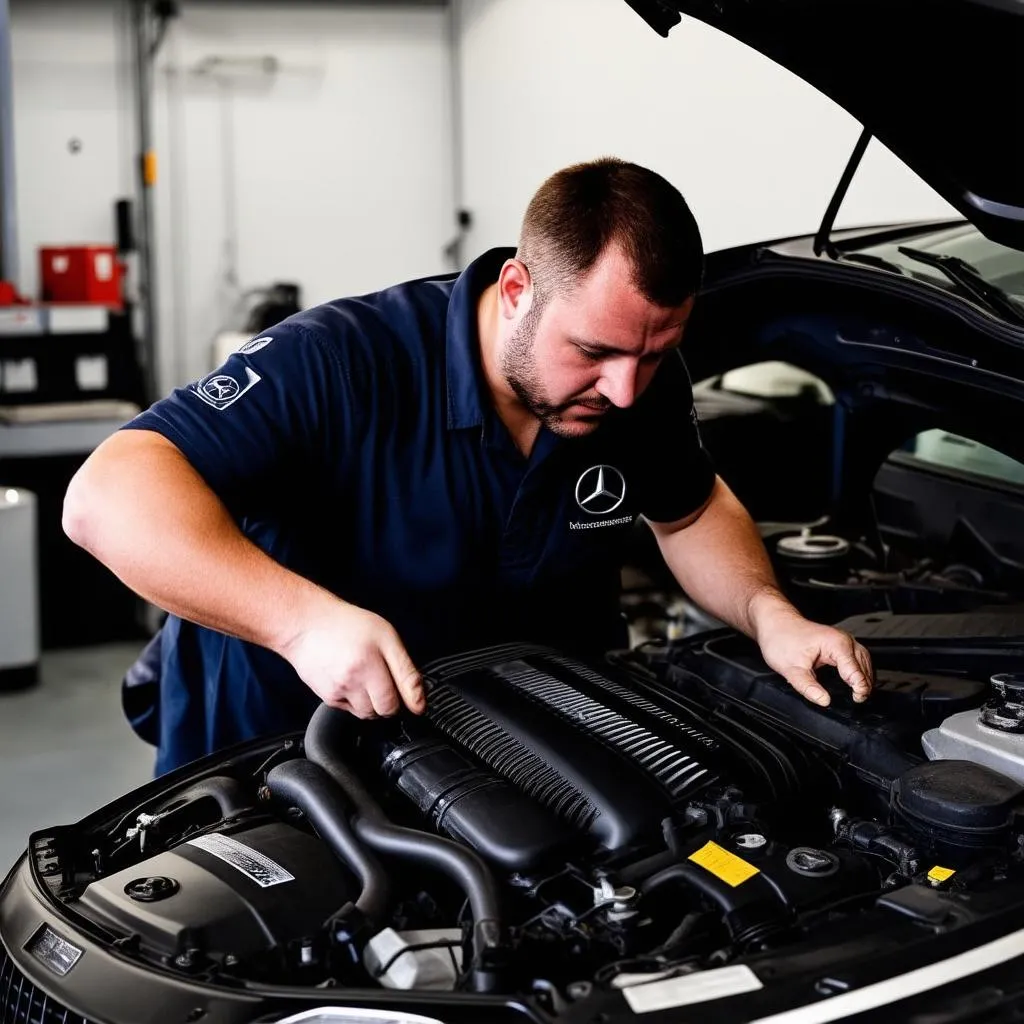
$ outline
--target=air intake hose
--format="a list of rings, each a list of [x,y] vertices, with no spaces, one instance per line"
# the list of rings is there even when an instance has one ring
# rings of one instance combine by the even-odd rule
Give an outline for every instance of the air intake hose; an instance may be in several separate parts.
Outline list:
[[[274,797],[301,810],[333,852],[355,873],[362,887],[361,893],[354,905],[374,932],[385,924],[389,908],[389,884],[383,867],[356,837],[349,823],[344,799],[323,769],[306,759],[293,759],[274,767],[267,776],[267,784]]]
[[[501,919],[497,886],[487,865],[475,852],[447,839],[392,823],[353,771],[335,752],[351,742],[350,729],[351,715],[322,703],[313,715],[305,733],[304,744],[306,757],[330,776],[356,808],[351,824],[357,836],[377,852],[409,859],[444,873],[463,889],[469,901],[474,920],[472,985],[476,991],[496,991],[501,985],[499,974],[504,962]]]

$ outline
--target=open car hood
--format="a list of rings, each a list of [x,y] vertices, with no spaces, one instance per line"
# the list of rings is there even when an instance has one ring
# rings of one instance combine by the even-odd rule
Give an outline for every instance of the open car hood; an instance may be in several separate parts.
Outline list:
[[[663,36],[687,14],[736,37],[802,78],[841,105],[992,240],[1024,250],[1024,148],[1018,127],[1024,91],[1019,74],[1019,55],[1024,52],[1024,0],[811,0],[626,0]]]

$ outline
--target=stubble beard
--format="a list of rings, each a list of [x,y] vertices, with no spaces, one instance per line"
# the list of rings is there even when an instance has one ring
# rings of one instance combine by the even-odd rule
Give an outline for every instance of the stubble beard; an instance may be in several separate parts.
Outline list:
[[[593,404],[594,419],[568,419],[564,414],[571,407],[581,404],[578,400],[555,405],[546,399],[534,353],[534,344],[542,308],[535,302],[516,329],[506,345],[501,358],[501,371],[507,383],[521,403],[550,431],[557,436],[568,438],[584,436],[596,429],[600,415],[609,407],[607,403]]]

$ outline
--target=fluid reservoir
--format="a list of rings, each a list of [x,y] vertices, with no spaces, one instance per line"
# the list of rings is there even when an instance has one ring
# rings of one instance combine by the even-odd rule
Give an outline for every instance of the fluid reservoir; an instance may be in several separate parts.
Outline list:
[[[927,731],[922,737],[922,745],[929,760],[948,759],[967,760],[984,765],[1024,784],[1024,672],[999,673],[991,677],[989,699],[980,709],[961,712],[946,718],[938,728]]]

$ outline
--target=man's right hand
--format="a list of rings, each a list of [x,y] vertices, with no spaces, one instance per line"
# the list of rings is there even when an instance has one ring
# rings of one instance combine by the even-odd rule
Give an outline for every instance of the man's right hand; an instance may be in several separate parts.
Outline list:
[[[342,600],[275,561],[241,533],[234,516],[177,447],[161,435],[147,430],[118,431],[98,447],[74,477],[65,499],[63,525],[69,537],[104,563],[128,586],[155,605],[185,619],[272,650],[285,657],[309,687],[328,704],[364,717],[396,714],[403,704],[420,714],[427,706],[420,676],[393,626],[381,617]]]
[[[426,709],[426,702],[421,677],[394,627],[381,616],[336,599],[303,628],[281,651],[302,679],[327,705],[348,711],[362,719],[395,715],[403,705],[418,715]]]

